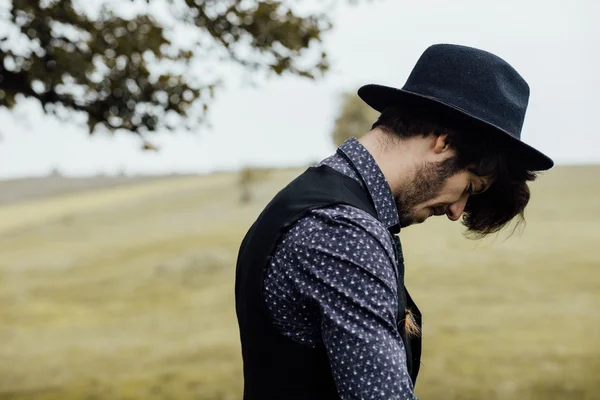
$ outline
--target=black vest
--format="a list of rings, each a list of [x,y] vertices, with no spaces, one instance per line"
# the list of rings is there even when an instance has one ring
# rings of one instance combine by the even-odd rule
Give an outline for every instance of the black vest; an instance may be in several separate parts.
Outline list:
[[[358,182],[326,166],[309,169],[276,195],[249,230],[240,247],[237,264],[235,290],[236,310],[241,338],[244,378],[244,400],[339,400],[325,348],[322,346],[314,349],[295,342],[284,336],[274,328],[269,318],[263,296],[264,273],[274,250],[282,235],[296,222],[312,210],[338,204],[347,204],[361,209],[377,218],[377,214],[370,198]],[[408,340],[404,334],[403,324],[399,324],[399,330],[405,344],[409,374],[414,384],[420,367],[421,343],[420,338]],[[411,307],[418,323],[421,324],[421,314],[404,288],[403,260],[399,246],[396,246],[399,269],[399,321],[403,320],[405,307]]]

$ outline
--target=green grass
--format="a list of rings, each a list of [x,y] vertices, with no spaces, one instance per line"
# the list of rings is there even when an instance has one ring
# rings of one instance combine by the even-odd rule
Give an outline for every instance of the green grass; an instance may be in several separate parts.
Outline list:
[[[0,399],[186,399],[217,400],[240,399],[242,383],[239,344],[233,304],[234,265],[239,242],[250,224],[273,194],[300,171],[273,171],[254,186],[255,200],[248,205],[240,205],[237,174],[181,178],[77,194],[0,207]],[[527,227],[510,238],[505,234],[476,243],[461,237],[461,226],[441,219],[404,230],[401,235],[406,259],[407,285],[424,315],[424,354],[416,393],[423,399],[596,399],[600,390],[600,292],[600,214],[596,211],[600,192],[600,167],[560,167],[548,173],[532,186],[533,198],[527,213]]]

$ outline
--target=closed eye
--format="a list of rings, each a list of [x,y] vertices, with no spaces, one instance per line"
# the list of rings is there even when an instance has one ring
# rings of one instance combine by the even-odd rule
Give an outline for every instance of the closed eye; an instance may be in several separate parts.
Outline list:
[[[488,187],[486,185],[482,184],[478,190],[475,190],[473,185],[471,182],[468,187],[466,191],[469,195],[477,195],[482,193],[486,191]]]
[[[483,179],[480,179],[480,185],[481,183],[479,190],[473,194],[481,194],[488,190],[489,188],[489,184],[486,184]]]
[[[471,194],[473,195],[477,195],[483,193],[485,190],[485,188],[484,187],[480,188],[480,189],[476,191],[472,191]]]

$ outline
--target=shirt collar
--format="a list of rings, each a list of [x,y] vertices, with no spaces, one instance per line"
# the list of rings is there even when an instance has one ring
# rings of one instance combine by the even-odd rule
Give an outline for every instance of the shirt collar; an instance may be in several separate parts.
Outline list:
[[[399,218],[396,206],[391,189],[383,173],[374,158],[364,146],[355,138],[351,138],[346,141],[338,148],[338,152],[349,162],[358,174],[372,199],[379,219],[393,233],[397,233],[400,231]]]

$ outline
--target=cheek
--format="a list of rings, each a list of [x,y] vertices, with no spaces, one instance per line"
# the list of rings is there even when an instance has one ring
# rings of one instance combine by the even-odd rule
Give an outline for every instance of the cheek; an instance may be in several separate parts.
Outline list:
[[[421,204],[416,207],[420,210],[425,209],[429,207],[436,207],[442,205],[442,206],[452,204],[460,199],[460,193],[458,193],[454,190],[444,190],[446,191],[441,191],[438,195],[431,199]]]
[[[449,203],[452,203],[458,201],[464,193],[465,189],[469,186],[468,177],[464,176],[456,176],[449,179],[446,184],[440,192],[438,197],[438,201]]]

